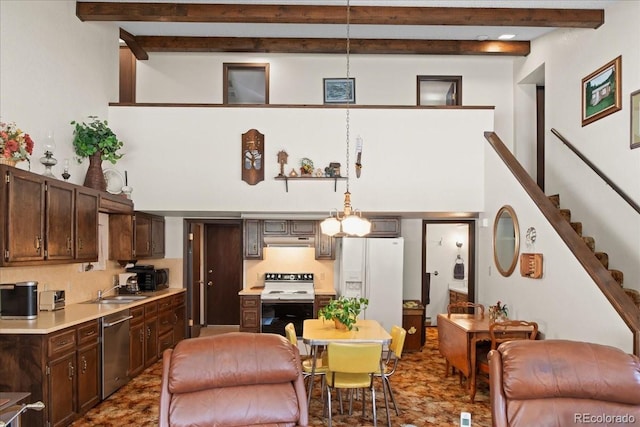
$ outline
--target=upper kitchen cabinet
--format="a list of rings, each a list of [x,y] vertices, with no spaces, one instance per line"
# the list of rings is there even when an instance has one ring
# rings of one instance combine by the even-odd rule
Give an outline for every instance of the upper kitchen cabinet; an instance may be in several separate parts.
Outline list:
[[[98,257],[98,193],[93,190],[84,188],[15,168],[2,166],[0,172],[5,184],[0,191],[0,223],[6,231],[0,243],[2,250],[0,265],[6,266],[27,265],[36,265],[44,263],[68,263],[80,261],[96,261]]]
[[[263,235],[268,236],[314,236],[316,231],[316,221],[304,220],[263,220]]]
[[[328,260],[335,260],[335,239],[333,236],[329,236],[322,233],[318,225],[317,232],[315,242],[315,258],[319,260],[321,259]]]
[[[135,260],[147,258],[160,258],[164,257],[165,251],[165,221],[163,217],[136,211],[134,215],[124,214],[112,214],[109,218],[109,259],[116,260]]]
[[[262,259],[263,257],[262,253],[263,241],[262,227],[263,225],[261,220],[252,219],[248,219],[243,221],[243,251],[244,259]]]
[[[401,221],[399,217],[373,217],[371,218],[367,218],[371,223],[371,232],[365,237],[400,237],[401,233]]]

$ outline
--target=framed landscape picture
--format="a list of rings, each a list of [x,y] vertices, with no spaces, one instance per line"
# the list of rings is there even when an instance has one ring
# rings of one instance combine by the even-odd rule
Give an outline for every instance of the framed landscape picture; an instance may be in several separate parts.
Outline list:
[[[355,103],[355,78],[324,78],[323,82],[324,104],[341,103],[348,103],[352,104]]]
[[[582,79],[582,126],[586,125],[600,119],[621,109],[621,56],[618,57],[601,67],[597,70]]]
[[[631,115],[631,140],[630,147],[631,149],[640,147],[640,89],[631,94],[631,101],[630,105]]]

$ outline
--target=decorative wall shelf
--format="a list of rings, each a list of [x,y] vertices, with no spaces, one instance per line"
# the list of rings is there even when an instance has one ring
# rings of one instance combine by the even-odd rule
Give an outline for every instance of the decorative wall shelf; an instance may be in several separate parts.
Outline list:
[[[346,180],[347,178],[342,176],[336,177],[316,177],[312,176],[306,177],[297,176],[299,177],[277,176],[273,179],[280,180],[284,180],[285,184],[286,192],[288,192],[288,180],[315,181],[319,181],[323,180],[325,181],[330,180],[334,180],[334,192],[337,192],[337,180]]]

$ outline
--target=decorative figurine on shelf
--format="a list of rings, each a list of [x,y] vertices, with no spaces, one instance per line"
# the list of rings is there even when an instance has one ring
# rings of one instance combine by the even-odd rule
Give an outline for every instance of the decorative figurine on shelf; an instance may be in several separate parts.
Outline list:
[[[340,177],[341,175],[340,170],[341,164],[338,162],[331,162],[329,165],[329,167],[333,169],[333,173],[332,177]]]
[[[334,169],[328,166],[326,166],[324,172],[326,177],[333,177],[334,175]]]
[[[251,129],[242,135],[242,180],[246,182],[250,185],[254,185],[264,180],[263,156],[264,152],[264,135],[255,129]]]
[[[294,170],[296,169],[292,168],[289,174],[289,177],[297,177],[298,175],[298,173]]]
[[[315,172],[315,176],[318,177],[323,177],[324,173],[323,172],[319,167]]]
[[[314,165],[312,160],[308,158],[302,158],[301,160],[301,164],[300,171],[302,176],[310,176],[313,174],[314,170]]]
[[[277,153],[277,162],[279,163],[280,167],[280,171],[278,175],[279,177],[283,177],[285,176],[284,171],[284,165],[287,164],[288,159],[288,155],[286,151],[282,150]]]

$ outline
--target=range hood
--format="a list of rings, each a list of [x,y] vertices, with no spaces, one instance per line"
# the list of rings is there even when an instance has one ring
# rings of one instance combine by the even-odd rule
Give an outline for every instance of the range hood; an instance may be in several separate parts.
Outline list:
[[[313,237],[291,236],[264,236],[264,245],[268,247],[314,247],[315,241]]]

